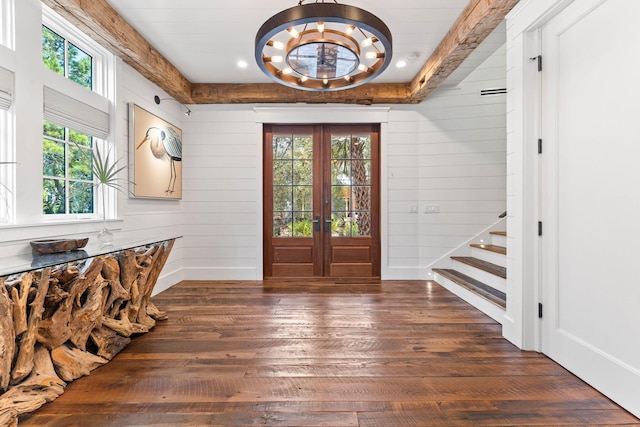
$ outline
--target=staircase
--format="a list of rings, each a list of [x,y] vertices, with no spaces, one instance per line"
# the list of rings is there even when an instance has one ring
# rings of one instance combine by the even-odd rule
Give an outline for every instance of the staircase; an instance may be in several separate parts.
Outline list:
[[[441,285],[457,295],[497,321],[501,323],[506,311],[506,231],[490,231],[487,237],[481,236],[477,239],[478,243],[471,243],[466,247],[456,251],[445,261],[436,265],[432,269],[434,280]]]

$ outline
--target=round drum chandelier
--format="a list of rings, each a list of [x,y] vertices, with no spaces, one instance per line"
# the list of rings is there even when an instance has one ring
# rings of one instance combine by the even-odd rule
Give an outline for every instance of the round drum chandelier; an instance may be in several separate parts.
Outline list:
[[[334,2],[328,3],[319,0],[314,3],[304,4],[304,0],[300,0],[298,5],[278,13],[265,22],[258,31],[255,40],[255,56],[257,63],[265,74],[277,82],[296,89],[315,91],[333,91],[351,88],[368,82],[384,71],[390,63],[392,55],[392,39],[390,31],[384,22],[369,12],[359,8]]]

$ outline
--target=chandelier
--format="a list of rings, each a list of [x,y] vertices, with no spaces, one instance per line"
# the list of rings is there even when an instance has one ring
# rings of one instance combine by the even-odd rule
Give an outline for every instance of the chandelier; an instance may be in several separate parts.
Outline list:
[[[353,6],[339,4],[334,0],[332,4],[318,0],[314,3],[304,4],[304,0],[300,0],[298,5],[280,12],[268,19],[258,30],[255,41],[255,56],[257,63],[265,74],[277,82],[296,89],[315,91],[333,91],[351,88],[368,82],[384,71],[390,63],[392,55],[392,38],[389,29],[379,18],[367,11]]]

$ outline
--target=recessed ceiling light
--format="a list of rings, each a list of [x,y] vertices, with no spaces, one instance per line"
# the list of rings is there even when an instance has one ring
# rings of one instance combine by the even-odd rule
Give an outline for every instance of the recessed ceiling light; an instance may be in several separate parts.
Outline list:
[[[407,64],[408,63],[404,60],[400,60],[396,63],[396,67],[401,68],[405,67]]]
[[[239,68],[243,68],[243,69],[248,67],[248,63],[247,62],[243,60],[239,60],[237,63],[237,65]]]

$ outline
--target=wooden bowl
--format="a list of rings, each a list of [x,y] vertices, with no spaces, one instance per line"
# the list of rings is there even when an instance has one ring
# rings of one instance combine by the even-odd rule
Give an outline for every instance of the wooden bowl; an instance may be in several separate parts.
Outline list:
[[[32,250],[40,254],[48,254],[72,251],[85,247],[89,238],[84,238],[80,239],[57,239],[39,240],[30,242]]]

